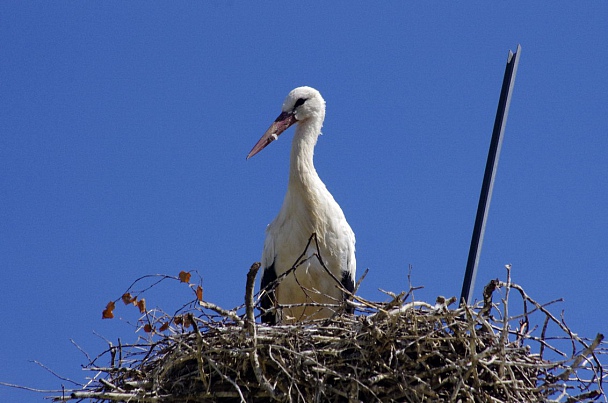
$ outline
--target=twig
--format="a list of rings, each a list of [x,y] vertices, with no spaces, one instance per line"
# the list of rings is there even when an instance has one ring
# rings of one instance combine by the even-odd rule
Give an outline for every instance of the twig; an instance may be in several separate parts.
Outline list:
[[[575,357],[573,363],[564,371],[560,374],[556,376],[559,379],[566,380],[580,365],[583,360],[587,359],[587,356],[592,355],[594,351],[602,341],[604,339],[604,335],[598,333],[592,343],[588,346],[579,354]]]
[[[63,390],[51,389],[41,389],[14,384],[9,383],[1,381],[0,380],[0,385],[16,389],[26,390],[27,391],[39,393],[58,393],[62,391]]]
[[[45,365],[35,360],[30,361],[36,364],[50,373],[59,379],[60,379],[64,381],[69,382],[73,384],[78,386],[82,386],[82,384],[78,382],[72,380],[68,378],[62,376],[58,374]]]
[[[222,308],[210,302],[204,301],[198,301],[199,305],[204,308],[209,309],[225,317],[229,318],[234,321],[237,325],[242,327],[244,324],[243,320],[233,311],[229,311]]]
[[[511,264],[505,265],[507,276],[507,281],[505,287],[505,296],[503,299],[503,328],[501,334],[501,356],[503,363],[506,358],[505,348],[508,342],[509,326],[508,302],[511,285]],[[499,370],[499,377],[502,379],[504,376],[504,364],[501,362]]]
[[[247,275],[246,289],[245,294],[246,320],[245,323],[246,327],[250,334],[255,334],[255,322],[254,305],[253,296],[254,292],[255,280],[258,271],[262,263],[256,262],[251,267]]]
[[[262,372],[258,356],[257,333],[257,327],[255,321],[253,298],[253,292],[257,273],[261,265],[260,263],[254,263],[251,267],[247,275],[247,279],[245,296],[246,316],[246,329],[252,340],[252,351],[250,355],[252,367],[257,380],[259,383],[270,396],[273,400],[275,397],[275,391],[264,376]]]

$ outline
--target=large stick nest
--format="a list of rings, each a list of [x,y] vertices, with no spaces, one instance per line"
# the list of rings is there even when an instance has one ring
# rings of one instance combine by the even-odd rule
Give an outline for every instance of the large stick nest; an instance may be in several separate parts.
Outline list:
[[[506,282],[494,280],[484,288],[484,301],[474,306],[449,307],[456,299],[446,300],[440,297],[434,305],[413,301],[409,292],[391,296],[391,301],[378,303],[354,295],[349,303],[357,306],[359,315],[338,314],[330,319],[302,324],[269,327],[255,323],[254,314],[253,284],[258,265],[254,265],[249,273],[245,313],[239,316],[239,308],[229,311],[200,300],[165,331],[134,345],[113,345],[86,367],[95,374],[81,389],[68,391],[53,398],[58,401],[91,399],[100,402],[287,402],[466,402],[607,401],[602,388],[606,374],[598,357],[608,353],[601,334],[592,340],[580,338],[542,305],[533,300],[518,285],[511,283],[509,269]],[[509,317],[509,293],[517,290],[523,311]],[[492,296],[499,289],[502,295],[501,303],[492,303]],[[540,316],[539,326],[532,326],[532,315]],[[557,329],[558,336],[548,336],[549,329]],[[108,362],[104,367],[97,364],[104,360]]]

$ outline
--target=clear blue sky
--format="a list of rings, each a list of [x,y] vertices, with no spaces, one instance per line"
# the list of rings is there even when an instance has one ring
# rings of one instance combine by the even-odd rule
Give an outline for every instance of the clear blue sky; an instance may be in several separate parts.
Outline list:
[[[38,360],[63,376],[81,381],[88,374],[79,368],[88,361],[70,342],[71,338],[93,357],[107,346],[102,338],[134,342],[135,311],[119,305],[114,321],[101,321],[101,311],[108,301],[118,297],[135,278],[152,273],[176,274],[181,270],[199,270],[207,299],[229,309],[242,303],[246,271],[261,255],[265,228],[280,208],[286,187],[291,132],[247,162],[244,157],[278,114],[285,95],[295,86],[308,85],[320,90],[327,102],[327,118],[315,152],[317,170],[343,209],[356,234],[358,271],[371,270],[359,293],[369,299],[385,299],[376,289],[406,290],[409,264],[414,285],[425,286],[414,296],[432,303],[437,295],[459,295],[493,121],[508,50],[523,47],[474,295],[492,278],[504,276],[504,264],[513,263],[513,279],[541,303],[563,297],[565,302],[552,308],[557,315],[564,309],[566,322],[583,337],[608,331],[608,78],[608,2],[554,3],[545,8],[532,1],[514,6],[507,2],[396,2],[383,6],[345,2],[263,2],[211,1],[166,3],[138,2],[1,1],[0,8],[0,297],[3,315],[0,337],[0,381],[54,390],[64,383],[29,361]],[[171,310],[192,298],[183,288],[166,285],[149,294],[148,304]],[[41,401],[43,396],[0,387],[1,401]]]

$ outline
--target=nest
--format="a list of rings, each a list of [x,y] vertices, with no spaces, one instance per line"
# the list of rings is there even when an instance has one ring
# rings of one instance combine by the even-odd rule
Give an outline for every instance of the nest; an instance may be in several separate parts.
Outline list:
[[[411,289],[398,295],[390,294],[389,302],[373,302],[354,295],[348,303],[357,307],[357,315],[337,314],[329,319],[301,324],[269,327],[255,323],[253,289],[258,263],[251,268],[248,278],[245,305],[229,311],[201,300],[172,318],[171,325],[135,344],[111,346],[85,367],[94,374],[83,387],[52,398],[57,401],[84,400],[103,402],[446,402],[521,402],[554,401],[568,402],[606,400],[602,382],[606,375],[600,360],[607,352],[602,334],[591,340],[579,337],[547,310],[547,304],[541,305],[528,296],[521,287],[511,282],[509,269],[506,282],[493,280],[484,288],[484,300],[474,306],[449,307],[456,299],[439,298],[435,304],[412,301]],[[509,297],[514,290],[523,312],[509,316]],[[494,303],[491,298],[498,289],[502,295],[501,303]],[[557,329],[558,335],[549,336],[549,329]],[[532,324],[533,318],[540,318],[538,327]]]

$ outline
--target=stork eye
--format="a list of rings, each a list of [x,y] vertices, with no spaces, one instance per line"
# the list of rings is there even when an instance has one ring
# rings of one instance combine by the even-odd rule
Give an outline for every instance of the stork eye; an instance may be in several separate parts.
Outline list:
[[[294,105],[293,109],[295,110],[297,108],[303,104],[304,104],[307,99],[301,98],[299,98]]]

